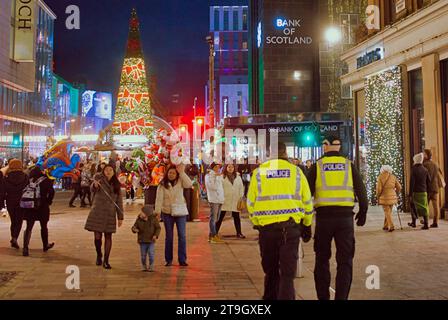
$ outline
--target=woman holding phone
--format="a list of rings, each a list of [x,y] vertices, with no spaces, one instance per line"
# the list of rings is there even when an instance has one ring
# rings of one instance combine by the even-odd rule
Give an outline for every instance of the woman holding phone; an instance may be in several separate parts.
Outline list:
[[[106,269],[111,269],[109,259],[112,246],[112,234],[116,232],[117,221],[118,219],[118,227],[121,227],[124,218],[123,207],[123,201],[121,191],[121,185],[116,175],[115,170],[111,165],[106,165],[103,169],[102,173],[97,173],[94,178],[94,182],[92,183],[91,190],[94,194],[93,205],[86,222],[85,229],[94,233],[94,240],[97,256],[96,265],[102,266]],[[102,253],[102,236],[104,234],[105,244],[104,261]]]

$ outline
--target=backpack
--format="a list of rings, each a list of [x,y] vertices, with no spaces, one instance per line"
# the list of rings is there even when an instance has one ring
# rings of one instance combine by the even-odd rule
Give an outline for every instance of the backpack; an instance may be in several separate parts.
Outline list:
[[[41,200],[40,185],[46,178],[47,177],[41,177],[35,182],[30,182],[24,190],[20,201],[20,207],[24,209],[36,209],[40,207]]]

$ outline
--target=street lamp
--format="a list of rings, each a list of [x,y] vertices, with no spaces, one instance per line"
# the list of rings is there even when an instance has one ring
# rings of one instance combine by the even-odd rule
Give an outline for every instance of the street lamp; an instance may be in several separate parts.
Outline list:
[[[342,34],[341,33],[340,28],[334,27],[329,27],[325,32],[325,38],[328,43],[333,44],[340,42],[342,38]]]

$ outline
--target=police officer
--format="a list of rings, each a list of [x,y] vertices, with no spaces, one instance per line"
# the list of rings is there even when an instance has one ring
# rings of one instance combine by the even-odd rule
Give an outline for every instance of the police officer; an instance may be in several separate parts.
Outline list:
[[[311,192],[314,196],[316,212],[316,223],[314,248],[316,255],[314,275],[317,294],[319,300],[330,300],[329,290],[331,278],[329,263],[331,252],[332,239],[335,238],[337,268],[335,300],[348,300],[352,279],[353,260],[355,249],[353,210],[356,196],[359,202],[359,211],[355,218],[358,226],[365,226],[368,204],[367,193],[361,177],[352,163],[340,154],[341,142],[338,136],[330,135],[323,140],[324,156],[318,160],[316,164],[312,166],[308,178]]]
[[[294,279],[296,275],[299,243],[301,236],[306,243],[310,240],[313,208],[310,190],[305,176],[301,169],[288,162],[285,144],[279,143],[278,150],[279,158],[266,162],[254,171],[250,183],[247,200],[250,217],[255,229],[259,229],[259,243],[262,261],[262,265],[265,275],[263,300],[295,300]]]

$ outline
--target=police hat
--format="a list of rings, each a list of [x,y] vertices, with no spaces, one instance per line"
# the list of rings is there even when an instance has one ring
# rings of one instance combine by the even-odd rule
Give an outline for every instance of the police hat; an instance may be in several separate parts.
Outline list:
[[[324,144],[337,146],[341,145],[341,141],[342,142],[339,136],[335,134],[328,134],[323,137],[323,139],[322,143]]]

